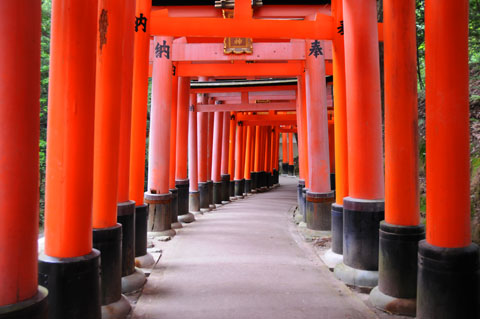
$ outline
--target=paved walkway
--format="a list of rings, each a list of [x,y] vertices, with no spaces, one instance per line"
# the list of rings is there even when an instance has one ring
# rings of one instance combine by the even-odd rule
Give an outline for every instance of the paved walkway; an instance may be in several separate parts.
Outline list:
[[[281,186],[269,192],[254,195],[227,205],[203,216],[179,231],[176,237],[165,245],[163,256],[153,271],[135,308],[133,318],[142,319],[178,319],[283,318],[287,319],[302,318],[331,318],[346,319],[377,318],[370,310],[342,284],[338,282],[307,245],[297,235],[288,212],[296,203],[297,178],[281,178]]]

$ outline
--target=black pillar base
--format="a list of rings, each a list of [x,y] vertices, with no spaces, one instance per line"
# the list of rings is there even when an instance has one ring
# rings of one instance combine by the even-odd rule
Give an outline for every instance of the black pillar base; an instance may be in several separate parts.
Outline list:
[[[343,206],[336,204],[332,204],[331,211],[331,219],[332,241],[332,252],[342,255],[343,253]]]
[[[270,188],[272,187],[274,183],[273,182],[273,176],[272,172],[266,172],[267,180],[267,187]]]
[[[116,226],[108,228],[93,229],[93,247],[99,251],[101,255],[100,261],[101,297],[101,305],[104,306],[114,303],[121,299],[122,285],[121,287],[122,267],[122,226],[119,222]]]
[[[31,298],[27,300],[22,301],[18,303],[5,306],[0,306],[0,319],[48,319],[48,292],[46,288],[39,286],[36,295]]]
[[[256,191],[257,189],[257,172],[250,172],[251,178],[251,189],[252,191]]]
[[[189,181],[190,180],[187,179],[183,180],[177,180],[175,181],[175,185],[178,191],[178,216],[179,220],[182,215],[185,215],[189,213]]]
[[[235,181],[231,180],[229,183],[229,196],[231,197],[235,197]]]
[[[299,180],[297,187],[297,201],[299,213],[303,216],[305,213],[305,207],[301,207],[303,206],[303,199],[302,195],[303,189],[305,186],[305,181],[303,180]]]
[[[331,173],[330,176],[330,178],[331,190],[334,191],[336,190],[336,177],[335,173]]]
[[[208,192],[208,199],[209,207],[214,205],[213,196],[213,182],[212,180],[208,180],[207,182]]]
[[[288,175],[291,176],[295,176],[295,166],[293,165],[288,165]]]
[[[170,209],[171,219],[171,228],[173,229],[177,229],[182,228],[182,224],[178,221],[178,189],[174,188],[169,190],[172,196],[171,199]]]
[[[239,180],[235,180],[234,182],[236,183],[234,184],[235,190],[235,196],[239,198],[243,198],[243,195],[245,186],[245,180],[243,179]]]
[[[252,190],[251,183],[252,185],[252,180],[250,179],[245,179],[245,183],[244,184],[245,186],[244,193],[249,194],[251,194]]]
[[[121,230],[122,238],[122,277],[128,276],[135,272],[135,201],[129,201],[127,202],[117,204],[117,222],[122,225],[122,232]]]
[[[282,163],[282,174],[284,175],[288,175],[289,173],[289,166],[288,162],[286,163]]]
[[[445,319],[463,318],[468,319],[480,318],[480,282],[479,249],[477,245],[473,244],[466,247],[458,248],[445,248],[434,246],[423,240],[419,242],[418,251],[417,308],[417,318],[420,319],[440,318]]]
[[[101,319],[100,280],[100,253],[94,248],[90,254],[84,256],[69,258],[57,258],[48,256],[43,254],[39,256],[39,284],[48,289],[48,319]]]
[[[307,188],[303,188],[302,193],[302,198],[303,204],[302,202],[303,216],[303,220],[306,224],[307,209],[307,205],[306,194],[308,191],[308,189]]]
[[[149,214],[148,225],[148,232],[154,233],[154,235],[163,236],[174,236],[175,232],[171,226],[172,217],[171,210],[171,203],[172,195],[171,193],[165,194],[152,194],[147,192],[145,195],[145,201],[148,205]]]
[[[275,169],[273,170],[274,182],[275,185],[279,184],[279,171]]]
[[[147,242],[148,220],[148,206],[144,204],[135,207],[135,257],[143,256],[147,254]]]
[[[318,230],[325,231],[331,230],[331,205],[334,200],[335,193],[333,191],[326,193],[315,193],[310,191],[306,193],[306,218],[307,228],[314,230]]]
[[[198,191],[190,191],[189,194],[189,207],[191,212],[200,212],[200,192]]]
[[[229,202],[230,202],[230,193],[229,189],[230,183],[230,175],[228,174],[223,174],[222,176],[221,174],[222,186],[222,192],[221,190],[222,196],[222,203],[225,204]]]
[[[379,241],[379,231],[380,223],[384,218],[384,200],[363,200],[350,197],[344,198],[343,247],[344,262],[346,265],[356,269],[374,271],[378,271]]]
[[[199,191],[199,196],[200,206],[200,210],[204,212],[210,210],[209,205],[209,199],[208,186],[207,182],[200,182],[198,183]]]
[[[262,171],[260,172],[261,188],[265,189],[267,186],[267,173],[266,171]]]
[[[217,205],[221,205],[222,201],[222,182],[220,181],[216,182],[213,182],[213,204]]]
[[[425,229],[423,225],[417,226],[403,226],[388,224],[383,220],[380,225],[379,264],[379,277],[377,290],[372,290],[369,299],[375,307],[394,314],[416,316],[417,269],[418,242],[425,238]]]

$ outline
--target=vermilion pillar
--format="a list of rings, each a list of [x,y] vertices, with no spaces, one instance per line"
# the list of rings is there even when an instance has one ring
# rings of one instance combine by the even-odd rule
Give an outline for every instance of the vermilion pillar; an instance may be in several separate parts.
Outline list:
[[[236,113],[232,111],[230,123],[229,146],[229,166],[230,182],[229,193],[231,198],[235,198],[234,184],[235,166],[235,154],[236,144],[235,146],[236,138],[236,130],[237,128]]]
[[[153,259],[147,252],[147,232],[148,212],[147,205],[144,204],[145,178],[145,160],[147,119],[149,74],[150,25],[148,22],[150,18],[151,1],[147,0],[136,0],[136,17],[134,43],[133,85],[132,92],[131,136],[130,153],[129,182],[129,198],[134,201],[136,205],[135,214],[135,251],[136,261],[140,267],[148,267],[152,265]]]
[[[222,191],[221,168],[222,144],[223,141],[222,138],[224,117],[223,112],[214,112],[214,128],[213,135],[212,158],[212,170],[213,192],[213,204],[217,205],[221,205],[222,199]]]
[[[198,161],[197,138],[197,114],[196,110],[197,98],[196,94],[190,94],[189,124],[188,139],[188,169],[190,185],[189,188],[189,207],[192,212],[200,212],[200,194],[198,184]]]
[[[479,302],[479,257],[478,246],[471,243],[470,229],[469,154],[469,75],[468,52],[468,31],[469,1],[465,0],[453,2],[426,0],[425,5],[425,32],[426,92],[427,106],[426,110],[427,128],[426,134],[427,148],[426,162],[427,186],[427,229],[426,240],[419,243],[419,260],[417,306],[417,318],[476,318],[480,317]],[[444,50],[446,42],[453,50]]]
[[[97,1],[53,0],[52,4],[51,43],[47,144],[45,210],[45,254],[38,257],[39,283],[48,289],[49,318],[101,318],[99,276],[100,253],[92,248],[92,219],[94,143],[96,38],[97,30]],[[24,68],[38,69],[38,41],[33,38],[40,31],[34,27],[40,23],[39,3],[30,1],[3,1],[1,7],[2,19],[0,24],[3,32],[1,43],[6,43],[2,52],[2,76],[8,76],[13,69],[21,83],[17,83],[12,76],[1,85],[2,103],[8,103],[10,112],[12,105],[18,105],[22,98],[31,99],[31,111],[22,118],[24,125],[28,125],[28,130],[13,132],[26,143],[35,143],[29,133],[37,127],[34,110],[38,99],[38,83],[34,74],[26,76],[20,71]],[[29,184],[22,184],[22,203],[27,204],[30,195],[37,194],[37,190],[28,191],[35,187],[36,176]],[[22,28],[29,28],[30,34],[17,34],[11,30],[12,25]],[[17,175],[17,182],[22,174],[33,173],[34,167],[22,166],[22,173]],[[9,102],[3,92],[20,94],[15,101]],[[19,144],[2,154],[2,159],[7,159],[9,152],[21,151]],[[21,283],[29,282],[32,290],[35,285],[31,276],[24,276]],[[30,244],[15,253],[33,251],[37,246]],[[22,230],[22,237],[29,234],[34,236],[36,230],[27,228]],[[22,158],[35,159],[35,154],[28,155],[36,149],[22,153]],[[25,42],[29,44],[20,50],[7,50]],[[27,298],[25,289],[20,295],[15,291],[16,298]],[[14,184],[10,184],[4,192],[15,190]],[[12,124],[5,113],[1,120]],[[32,85],[31,90],[22,90],[23,85]],[[9,134],[6,126],[2,126],[2,132]],[[12,64],[12,58],[18,59],[17,65]],[[24,206],[24,214],[28,214],[28,206]],[[91,298],[77,298],[86,294]],[[25,221],[35,222],[35,217],[29,221],[25,216]],[[2,280],[2,287],[9,282]],[[1,236],[9,234],[2,231]],[[10,89],[9,84],[17,87]]]
[[[1,192],[0,231],[0,307],[4,316],[16,317],[47,318],[47,290],[38,286],[37,247],[39,211],[38,206],[39,137],[40,55],[41,9],[41,1],[5,1],[0,5],[1,15],[0,29],[3,35],[0,40],[0,44],[4,49],[0,54],[1,85],[0,90],[0,124],[2,128],[0,136],[0,148],[2,156],[0,160],[0,188]],[[32,300],[33,306],[29,304],[31,309],[18,303]],[[20,202],[22,206],[21,215],[17,214]],[[11,25],[18,25],[14,33],[11,29]],[[20,22],[17,13],[18,9],[22,13]]]
[[[329,139],[327,108],[327,97],[325,75],[325,61],[323,53],[323,42],[316,40],[306,40],[306,47],[306,90],[307,120],[308,142],[309,145],[308,152],[309,163],[308,172],[310,183],[309,189],[306,195],[306,221],[308,229],[321,230],[331,230],[331,203],[334,199],[334,192],[331,191],[330,176]]]
[[[154,40],[153,44],[156,49],[153,59],[152,86],[152,98],[150,118],[148,188],[145,194],[145,200],[149,205],[149,223],[148,228],[150,232],[160,235],[175,235],[175,231],[171,227],[172,222],[171,205],[172,194],[169,192],[170,150],[170,146],[171,122],[172,88],[172,67],[171,56],[164,51],[169,51],[172,45],[173,38],[157,36]]]
[[[195,220],[193,215],[189,211],[189,182],[187,174],[188,158],[188,142],[189,108],[189,99],[190,79],[187,77],[179,77],[178,86],[178,95],[177,126],[176,151],[176,162],[175,181],[178,192],[178,219],[180,222],[189,223]]]
[[[266,139],[264,151],[264,164],[266,175],[266,186],[271,188],[272,184],[272,179],[271,172],[272,174],[271,165],[271,152],[272,134],[272,130],[271,126],[267,126],[265,134],[266,134]]]
[[[251,188],[251,192],[255,194],[257,187],[257,173],[255,170],[255,155],[256,145],[258,141],[256,139],[256,134],[257,126],[252,126],[252,133],[251,131],[252,137],[252,142],[250,156],[251,156],[250,163],[250,168]]]
[[[223,112],[224,115],[223,118],[222,147],[221,170],[222,192],[222,204],[227,204],[230,200],[230,189],[229,191],[230,186],[229,163],[229,149],[230,119],[230,112]]]
[[[210,210],[209,205],[209,196],[207,180],[207,166],[208,162],[207,157],[208,126],[208,112],[198,112],[197,115],[198,126],[197,127],[197,141],[198,163],[198,176],[200,196],[200,210],[203,212]],[[202,93],[197,97],[197,101],[201,103],[203,99]]]
[[[306,216],[305,212],[306,204],[306,180],[308,179],[307,162],[308,157],[306,144],[307,146],[306,116],[304,120],[304,113],[306,113],[305,90],[305,77],[300,75],[297,79],[296,110],[298,143],[299,165],[299,181],[297,187],[297,199],[299,210],[303,218],[303,222],[306,222]],[[288,162],[287,165],[286,175],[288,172]],[[287,143],[287,137],[285,140],[285,146]],[[288,158],[288,154],[284,155]],[[285,136],[289,136],[286,133]]]
[[[329,151],[329,155],[330,177],[330,181],[331,189],[335,191],[335,170],[336,172],[335,165],[335,153],[334,132],[334,124],[333,113],[331,114],[329,113],[328,125]]]
[[[172,225],[172,229],[178,229],[183,227],[181,223],[178,220],[178,190],[175,185],[176,156],[177,123],[178,99],[178,77],[177,72],[174,72],[172,79],[172,96],[170,124],[170,152],[169,175],[169,190],[172,195],[171,204]],[[175,64],[172,66],[175,67]]]
[[[288,175],[288,156],[287,133],[282,133],[282,172],[284,175]]]
[[[212,168],[212,158],[213,142],[214,120],[214,113],[209,111],[208,116],[208,127],[207,150],[207,182],[209,199],[209,207],[212,209],[216,209],[213,201],[213,191]],[[215,103],[211,98],[206,101],[209,103]]]
[[[238,198],[243,198],[244,188],[244,178],[243,173],[244,173],[242,165],[242,151],[243,147],[242,143],[243,139],[243,131],[244,127],[242,122],[237,122],[237,128],[235,136],[236,140],[235,147],[235,179],[234,177],[235,185],[235,196]]]
[[[246,136],[245,157],[244,173],[245,181],[245,193],[249,194],[250,193],[251,193],[252,188],[251,171],[250,166],[251,168],[251,164],[252,142],[252,125],[251,127],[250,125],[246,127]]]
[[[280,137],[279,126],[275,126],[274,146],[273,160],[274,176],[274,184],[279,184],[279,143]]]
[[[344,238],[343,245],[344,263],[337,266],[336,275],[348,284],[356,286],[372,287],[377,284],[379,223],[383,220],[384,202],[383,198],[384,194],[382,137],[381,105],[380,100],[380,78],[377,15],[376,0],[344,0],[344,18],[345,60],[347,95],[348,153],[349,197],[344,199]]]
[[[343,0],[334,0],[332,3],[332,14],[335,20],[335,26],[340,27],[334,35],[332,51],[333,59],[333,84],[334,116],[335,172],[335,188],[336,200],[332,207],[332,252],[338,254],[343,254],[343,198],[348,196],[348,152],[347,129],[346,98],[345,69],[345,56],[343,24]]]
[[[424,227],[419,225],[420,219],[419,206],[418,163],[418,134],[416,56],[416,4],[414,0],[402,1],[392,0],[384,2],[384,51],[385,73],[385,220],[380,225],[380,242],[379,285],[371,292],[371,300],[378,308],[388,310],[388,303],[379,301],[387,296],[401,300],[400,306],[391,312],[415,316],[416,300],[418,241],[425,237]],[[399,54],[403,59],[398,59]]]
[[[293,133],[288,133],[288,163],[289,165],[288,172],[290,176],[294,176],[295,175],[294,162],[294,158],[293,139]]]
[[[304,154],[303,159],[304,173],[305,187],[307,190],[310,186],[310,183],[308,173],[309,164],[308,157],[308,151],[309,147],[308,142],[307,117],[306,95],[306,91],[305,74],[304,76],[299,77],[299,81],[298,88],[301,105],[300,110],[301,121],[302,141],[302,153]],[[306,199],[303,200],[306,202]]]
[[[262,186],[262,177],[260,165],[260,160],[261,154],[260,156],[261,148],[261,141],[262,133],[261,135],[262,127],[260,126],[256,126],[255,131],[255,140],[256,140],[254,152],[254,164],[253,169],[255,173],[255,188],[259,190]]]

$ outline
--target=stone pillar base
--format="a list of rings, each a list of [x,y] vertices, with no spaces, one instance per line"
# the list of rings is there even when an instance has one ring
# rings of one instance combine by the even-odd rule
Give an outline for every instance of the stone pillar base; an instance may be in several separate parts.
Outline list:
[[[69,258],[57,258],[41,254],[39,257],[39,285],[46,287],[48,290],[48,319],[101,319],[100,278],[100,252],[94,248],[90,254],[84,256]]]
[[[114,227],[97,229],[93,229],[93,247],[101,253],[100,264],[101,274],[101,306],[108,306],[117,302],[121,299],[122,287],[121,288],[122,266],[122,225],[118,223]]]
[[[178,219],[181,223],[181,216],[189,213],[189,182],[188,178],[183,180],[177,180],[175,181],[175,185],[178,191]]]
[[[334,267],[334,273],[336,277],[347,285],[351,287],[359,289],[363,292],[368,292],[375,287],[378,283],[378,271],[363,270],[355,268],[345,265],[345,263],[341,263]]]
[[[152,235],[157,236],[174,236],[175,232],[171,226],[171,201],[172,197],[171,193],[165,194],[152,194],[147,192],[145,195],[145,202],[149,205],[149,209],[148,232]]]
[[[207,182],[200,182],[198,183],[199,193],[199,199],[200,211],[202,212],[206,212],[210,211],[209,204],[209,197],[208,186]]]
[[[380,223],[384,218],[384,200],[366,200],[347,197],[344,198],[343,213],[343,246],[344,264],[349,267],[355,270],[354,274],[360,274],[359,281],[348,284],[362,288],[367,287],[372,288],[376,286],[378,281],[379,231]],[[365,271],[369,272],[369,276],[364,276]],[[377,280],[373,280],[375,275]],[[351,278],[357,278],[357,275]]]
[[[220,181],[216,182],[213,182],[213,204],[216,205],[221,205],[222,201],[222,182]]]
[[[143,271],[137,268],[135,268],[134,272],[130,274],[127,276],[122,277],[122,293],[131,293],[137,291],[143,287],[146,281],[146,277]]]
[[[307,228],[314,230],[319,230],[323,231],[327,230],[331,230],[331,205],[334,200],[334,196],[335,196],[333,191],[326,193],[315,193],[310,191],[306,193],[306,218]]]
[[[195,213],[200,212],[200,192],[198,191],[190,191],[189,194],[189,206],[190,212]]]
[[[48,304],[47,300],[48,292],[46,288],[39,286],[38,289],[37,294],[33,297],[15,304],[8,305],[4,306],[0,306],[0,319],[48,319]]]
[[[121,298],[117,301],[115,302],[101,307],[101,313],[102,319],[123,319],[127,317],[131,310],[131,306],[129,302],[125,296],[121,295]]]
[[[143,256],[147,254],[147,243],[148,221],[148,206],[144,204],[135,207],[135,257]]]
[[[250,194],[252,193],[252,189],[251,184],[252,186],[252,180],[250,179],[245,179],[245,184],[244,182],[245,187],[244,192],[246,194]]]
[[[332,241],[332,252],[338,254],[343,255],[343,206],[334,203],[331,207],[331,219]]]
[[[224,174],[222,175],[221,176],[221,194],[222,204],[226,204],[230,202],[230,192],[229,188],[230,184],[230,175],[228,174]]]
[[[458,248],[445,248],[434,246],[423,240],[419,242],[418,251],[417,308],[417,319],[438,318],[446,319],[463,318],[480,318],[480,286],[479,249],[476,244],[472,244],[466,247]]]
[[[245,180],[243,179],[239,180],[235,180],[234,182],[236,183],[234,184],[235,190],[235,197],[238,199],[243,199],[244,190],[245,186]]]
[[[179,229],[183,227],[181,223],[178,220],[178,190],[175,188],[169,190],[172,195],[171,204],[171,213],[172,219],[171,228],[174,229]]]
[[[135,201],[130,201],[126,202],[117,204],[117,222],[122,225],[122,232],[121,230],[122,238],[121,242],[122,244],[122,263],[121,267],[122,271],[122,277],[130,275],[135,271]]]

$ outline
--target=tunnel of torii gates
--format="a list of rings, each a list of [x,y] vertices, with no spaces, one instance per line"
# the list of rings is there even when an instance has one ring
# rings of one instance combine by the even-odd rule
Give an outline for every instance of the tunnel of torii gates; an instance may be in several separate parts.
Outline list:
[[[293,176],[293,136],[297,136],[299,162],[298,207],[309,229],[332,231],[332,254],[341,257],[334,274],[348,285],[373,289],[369,298],[379,308],[424,318],[479,318],[479,253],[470,236],[468,61],[468,0],[425,0],[426,78],[426,137],[427,211],[426,232],[419,213],[415,0],[384,0],[384,23],[377,24],[376,0],[317,1],[316,6],[303,1],[283,1],[217,1],[177,2],[142,0],[87,0],[52,0],[52,19],[46,164],[45,243],[38,256],[39,120],[41,0],[5,0],[0,2],[0,106],[0,195],[0,318],[124,318],[131,306],[122,294],[140,288],[146,277],[135,265],[148,265],[147,234],[172,236],[183,223],[194,222],[194,212],[209,210],[252,192],[264,192],[279,183],[280,159],[282,172]],[[385,97],[385,149],[383,153],[378,41],[384,41]],[[235,43],[253,43],[245,53],[224,54],[228,37]],[[150,123],[147,134],[148,82],[152,76]],[[148,133],[148,188],[144,189],[145,152]],[[222,17],[230,8],[233,18]]]

